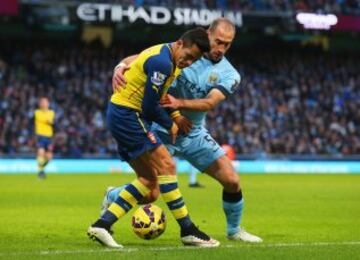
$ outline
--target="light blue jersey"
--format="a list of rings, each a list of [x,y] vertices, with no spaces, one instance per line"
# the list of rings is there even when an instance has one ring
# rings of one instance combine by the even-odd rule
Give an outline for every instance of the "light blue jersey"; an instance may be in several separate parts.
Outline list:
[[[206,97],[212,89],[217,88],[227,97],[228,95],[232,94],[240,82],[240,75],[225,57],[219,62],[215,63],[205,58],[200,59],[189,67],[183,69],[181,75],[173,83],[171,88],[170,93],[177,98],[184,99],[201,99]],[[206,112],[198,111],[181,110],[181,114],[191,120],[195,128],[202,126],[205,122]]]
[[[183,69],[179,77],[173,83],[168,92],[175,97],[181,99],[199,99],[206,98],[210,91],[215,88],[220,90],[226,97],[233,93],[240,82],[240,75],[225,57],[216,64],[205,58],[200,59],[189,67]],[[172,155],[178,155],[189,161],[194,166],[201,171],[205,170],[210,164],[225,153],[204,127],[206,115],[207,112],[199,111],[180,110],[181,114],[191,120],[193,124],[191,132],[184,136],[178,136],[176,144],[172,145],[166,129],[155,124],[152,129],[157,133]]]

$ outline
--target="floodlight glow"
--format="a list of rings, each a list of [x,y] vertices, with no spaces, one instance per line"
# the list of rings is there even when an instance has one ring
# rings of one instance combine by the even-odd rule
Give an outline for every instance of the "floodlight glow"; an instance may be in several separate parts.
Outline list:
[[[309,13],[298,13],[296,16],[296,20],[301,24],[303,25],[305,29],[314,29],[329,30],[331,26],[336,25],[338,21],[338,18],[333,14],[326,14],[328,15]]]

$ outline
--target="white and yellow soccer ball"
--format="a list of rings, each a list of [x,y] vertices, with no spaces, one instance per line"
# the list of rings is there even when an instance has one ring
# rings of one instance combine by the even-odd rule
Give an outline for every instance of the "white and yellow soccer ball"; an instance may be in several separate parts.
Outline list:
[[[158,237],[165,231],[166,227],[166,219],[164,211],[159,207],[153,204],[148,204],[140,207],[136,210],[132,218],[132,224],[133,230],[137,236],[143,239],[149,240],[154,239]]]

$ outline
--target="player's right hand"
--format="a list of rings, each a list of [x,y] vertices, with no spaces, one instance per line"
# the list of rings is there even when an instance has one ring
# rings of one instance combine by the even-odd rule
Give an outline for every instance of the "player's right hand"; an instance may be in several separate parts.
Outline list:
[[[191,121],[187,118],[181,115],[174,118],[173,119],[173,120],[177,125],[181,134],[186,134],[190,132],[192,128],[193,125]]]
[[[114,69],[113,75],[112,82],[113,91],[120,91],[122,87],[124,87],[126,84],[127,83],[125,77],[124,78],[124,73],[130,68],[129,66],[124,64],[123,66],[118,66],[118,67]]]
[[[176,123],[173,123],[172,127],[168,130],[172,143],[173,144],[175,144],[176,139],[178,132],[179,129]]]

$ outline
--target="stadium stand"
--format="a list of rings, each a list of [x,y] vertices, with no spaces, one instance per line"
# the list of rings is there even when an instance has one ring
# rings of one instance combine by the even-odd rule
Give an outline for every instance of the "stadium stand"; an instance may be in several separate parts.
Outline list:
[[[322,12],[326,13],[329,12],[345,14],[360,15],[360,5],[359,1],[353,0],[319,0],[315,1],[305,0],[273,0],[269,1],[265,0],[100,0],[73,0],[68,2],[109,3],[116,4],[142,6],[157,6],[180,7],[202,8],[249,11],[261,11],[284,12],[290,11],[292,12],[301,11]],[[45,0],[26,0],[25,3],[36,3],[43,2]],[[64,2],[59,0],[46,0],[45,2]]]
[[[207,127],[220,144],[231,144],[237,153],[257,155],[290,154],[306,154],[351,155],[360,153],[360,77],[358,73],[360,65],[360,57],[353,55],[322,54],[289,52],[281,53],[268,52],[260,54],[250,55],[242,52],[231,59],[242,75],[242,82],[236,94],[208,114]],[[125,55],[123,47],[104,49],[76,46],[64,48],[47,45],[43,47],[20,46],[8,44],[0,48],[0,154],[29,154],[34,152],[35,140],[32,131],[33,126],[32,117],[39,96],[48,96],[52,101],[51,105],[56,111],[55,153],[61,156],[80,158],[85,154],[110,155],[116,156],[116,148],[105,125],[105,113],[107,101],[111,91],[112,67]]]

